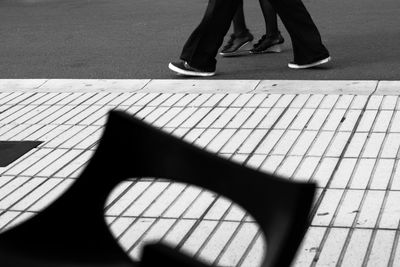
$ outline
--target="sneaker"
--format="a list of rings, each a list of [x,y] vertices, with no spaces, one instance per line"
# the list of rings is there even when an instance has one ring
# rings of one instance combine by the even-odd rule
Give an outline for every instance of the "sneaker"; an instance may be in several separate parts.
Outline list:
[[[168,67],[170,69],[178,74],[184,75],[187,76],[197,76],[206,77],[215,75],[215,71],[209,71],[197,69],[192,67],[185,61],[180,61],[182,62],[173,62],[169,63]]]
[[[309,68],[321,65],[327,63],[331,60],[331,57],[329,55],[328,57],[315,61],[309,63],[301,64],[297,64],[293,62],[288,63],[288,67],[294,69],[302,69]]]
[[[277,35],[271,36],[263,35],[259,41],[255,44],[253,49],[251,49],[251,53],[253,54],[272,53],[278,53],[282,51],[282,44],[284,43],[284,39],[279,32]]]
[[[251,49],[253,48],[252,42],[254,38],[252,34],[248,32],[243,36],[238,37],[233,34],[232,33],[229,40],[226,44],[222,49],[219,54],[224,57],[238,56],[241,55],[249,54]]]

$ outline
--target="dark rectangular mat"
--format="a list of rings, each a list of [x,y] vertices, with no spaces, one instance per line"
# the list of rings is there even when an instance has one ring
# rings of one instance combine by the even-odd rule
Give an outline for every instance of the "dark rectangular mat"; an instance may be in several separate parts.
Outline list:
[[[26,153],[32,149],[36,147],[42,143],[41,141],[0,141],[0,167],[5,167]]]

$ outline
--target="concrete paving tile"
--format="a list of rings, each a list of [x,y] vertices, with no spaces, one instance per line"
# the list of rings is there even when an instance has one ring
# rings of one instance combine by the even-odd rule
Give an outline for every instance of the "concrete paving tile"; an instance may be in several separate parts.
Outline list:
[[[223,153],[228,153],[232,154],[236,152],[241,146],[245,141],[251,133],[251,130],[249,129],[241,129],[237,131],[236,131],[230,139],[229,139],[221,150],[220,152]]]
[[[329,157],[340,157],[340,156],[344,150],[346,145],[350,138],[351,134],[350,132],[336,132],[336,134],[331,144],[326,152],[326,156]]]
[[[260,122],[266,118],[271,110],[270,108],[259,108],[254,110],[253,110],[247,119],[242,126],[244,128],[248,128],[252,129],[258,127],[256,126],[260,126],[262,129],[267,125],[263,125],[264,127],[261,127],[260,123]],[[271,125],[273,124],[272,120],[270,120]]]
[[[331,131],[327,132],[325,131],[321,131],[317,137],[315,139],[310,149],[307,153],[308,156],[318,156],[322,157],[327,149],[335,133]]]
[[[190,80],[186,79],[182,80],[177,79],[165,80],[160,79],[156,80],[152,80],[139,92],[152,92],[185,93],[216,93],[220,92],[239,93],[245,93],[252,92],[256,87],[259,82],[258,80]]]
[[[191,234],[185,241],[181,249],[185,253],[191,256],[195,256],[198,251],[203,245],[206,241],[208,237],[217,225],[219,223],[215,221],[201,221],[196,227],[194,231]]]
[[[230,105],[230,107],[241,107],[246,106],[246,105],[250,100],[253,96],[255,94],[251,94],[245,93],[244,94],[240,94]]]
[[[368,137],[362,153],[361,156],[361,157],[370,158],[376,158],[378,155],[385,137],[385,133],[372,133]]]
[[[220,258],[216,263],[219,266],[237,266],[244,253],[259,229],[257,225],[253,223],[245,223],[239,227],[240,229],[235,236]]]
[[[317,131],[302,131],[300,135],[297,139],[295,144],[293,146],[289,152],[289,155],[305,155],[310,148],[312,144],[315,140],[318,133]]]
[[[392,110],[396,109],[396,108],[398,101],[399,97],[397,96],[385,95],[382,102],[381,107],[382,110]]]
[[[224,248],[226,244],[232,236],[239,225],[239,222],[222,222],[199,253],[197,257],[201,259],[205,262],[211,264],[215,261]]]
[[[315,215],[312,221],[311,225],[316,226],[330,226],[332,219],[335,214],[337,209],[338,209],[339,202],[341,199],[344,192],[344,190],[336,189],[327,189],[323,199],[317,210]]]
[[[320,159],[321,158],[315,157],[305,157],[303,161],[301,163],[298,169],[294,175],[293,175],[295,180],[300,181],[309,181],[313,175],[319,163]]]
[[[7,103],[10,101],[19,96],[21,96],[25,94],[22,92],[3,92],[1,93],[0,94],[0,105],[12,105],[12,103]]]
[[[353,101],[353,100],[355,97],[354,95],[348,94],[343,94],[345,95],[340,95],[340,96],[337,102],[336,103],[335,108],[338,109],[348,109]]]
[[[383,98],[383,96],[379,95],[372,95],[369,100],[366,107],[367,110],[375,110],[380,109]]]
[[[273,173],[276,171],[277,167],[281,164],[285,157],[281,155],[275,156],[277,155],[271,155],[273,156],[268,156],[265,161],[264,161],[260,167],[260,170],[269,173]]]
[[[246,213],[247,211],[237,204],[235,203],[233,203],[224,218],[224,220],[233,221],[242,221],[246,215]]]
[[[354,173],[351,181],[350,188],[359,189],[366,189],[369,183],[372,172],[376,162],[376,159],[360,159],[358,163],[357,167]]]
[[[50,79],[35,90],[42,92],[85,92],[97,91],[120,92],[133,92],[141,90],[150,80],[148,79],[121,80],[106,80],[98,79],[100,80],[90,79],[85,80],[79,79]]]
[[[182,194],[180,194],[178,199],[173,204],[173,205],[168,208],[164,215],[166,217],[174,218],[178,218],[184,215],[184,213],[188,211],[188,209],[192,207],[192,205],[201,195],[201,191],[198,187],[190,186],[186,188],[185,189]]]
[[[398,204],[400,201],[400,192],[396,191],[389,191],[388,194],[386,201],[384,205],[383,210],[379,224],[379,228],[392,229],[397,229],[399,224],[400,218],[400,209],[398,208]]]
[[[334,107],[338,100],[340,96],[338,95],[326,95],[323,99],[319,106],[319,108],[326,109],[332,109]]]
[[[257,130],[257,129],[253,131],[241,146],[238,151],[238,153],[249,154],[253,152],[254,150],[258,151],[262,151],[258,147],[260,143],[264,138],[267,134],[268,131],[266,130]],[[264,150],[263,152],[259,152],[262,153],[266,153]]]
[[[316,264],[318,266],[336,266],[336,262],[338,261],[339,257],[345,241],[347,237],[349,230],[345,228],[331,228],[328,236],[323,247],[322,248],[321,253]]]
[[[133,220],[132,218],[120,217],[119,218],[113,217],[105,217],[108,218],[116,218],[111,222],[113,223],[107,222],[110,227],[110,231],[115,238],[116,238],[119,236],[132,224]]]
[[[344,254],[343,260],[340,266],[362,266],[365,258],[372,233],[372,230],[368,229],[354,229],[353,233],[352,233],[350,241]]]
[[[175,201],[181,193],[186,187],[186,185],[178,183],[173,183],[169,185],[169,186],[166,190],[161,193],[161,194],[149,208],[144,212],[143,216],[151,217],[155,217],[159,216],[164,213],[167,208]]]
[[[340,163],[335,173],[330,185],[331,188],[346,188],[346,187],[349,183],[353,173],[355,167],[357,162],[357,159],[353,158],[344,158]]]
[[[306,127],[309,130],[319,130],[325,122],[328,116],[329,116],[330,110],[328,109],[317,109],[313,115],[311,119],[307,124]]]
[[[3,197],[0,201],[0,209],[6,209],[14,205],[37,187],[44,183],[46,179],[42,178],[34,178],[23,181],[23,184],[22,184],[11,193],[9,194],[2,192],[1,196],[5,196],[7,197]]]
[[[133,224],[125,231],[121,235],[118,240],[119,245],[126,251],[130,250],[129,249],[149,228],[154,223],[155,219],[145,218],[143,218],[138,220]],[[132,257],[138,259],[138,255],[134,254],[132,254],[132,251],[128,254]]]
[[[331,80],[327,81],[293,80],[262,80],[259,84],[254,91],[259,92],[275,93],[280,92],[300,94],[319,94],[322,92],[325,94],[348,94],[367,95],[372,93],[375,89],[378,83],[377,81],[335,81]]]
[[[266,155],[262,155],[254,154],[253,155],[249,157],[248,161],[246,162],[246,166],[249,167],[256,169],[258,169],[264,161],[265,160],[267,156]]]
[[[33,206],[29,207],[29,211],[32,211],[37,212],[42,210],[50,204],[71,186],[73,182],[73,180],[69,179],[65,179],[50,191],[39,199]]]
[[[0,216],[0,232],[2,232],[4,231],[6,226],[13,220],[23,212],[13,211],[4,211],[6,212],[2,212]]]
[[[399,243],[399,242],[398,238],[396,241],[395,239],[394,246],[396,246],[396,248],[392,248],[396,251],[393,251],[393,266],[398,266],[400,263],[400,247],[398,243]]]
[[[280,117],[275,126],[276,129],[285,129],[289,127],[298,114],[300,110],[299,108],[290,108],[286,110],[284,114]]]
[[[285,108],[292,104],[296,95],[292,94],[283,94],[275,104],[274,106],[278,108]]]
[[[213,94],[206,93],[202,94],[192,94],[197,96],[189,105],[189,106],[194,107],[199,107],[204,105],[209,99],[213,97]]]
[[[207,212],[207,213],[204,217],[204,219],[209,220],[221,220],[221,218],[225,215],[227,211],[230,207],[232,203],[231,201],[226,198],[222,196],[219,196],[216,201],[215,201],[211,207]]]
[[[295,172],[299,165],[302,159],[302,157],[300,156],[288,156],[282,163],[280,167],[277,169],[276,174],[284,178],[288,178],[292,177],[293,173]]]
[[[239,112],[240,108],[234,107],[229,107],[224,110],[224,111],[211,125],[210,127],[213,128],[223,128],[232,120],[235,115]]]
[[[202,216],[214,202],[217,196],[217,195],[210,191],[205,191],[205,190],[200,193],[198,198],[196,198],[196,199],[185,212],[183,215],[183,218],[188,219],[198,219],[202,217]]]
[[[381,95],[393,95],[398,96],[400,91],[400,82],[398,81],[379,81],[377,87],[376,92],[375,90],[374,94]]]
[[[374,174],[373,174],[370,186],[371,189],[377,189],[386,190],[389,186],[390,179],[392,175],[394,166],[395,160],[391,159],[379,159],[375,168]]]
[[[385,192],[381,191],[377,191],[369,190],[370,191],[366,191],[366,196],[364,201],[363,202],[359,215],[358,219],[357,217],[356,227],[361,228],[372,228],[376,226],[378,217],[380,212],[385,193]]]
[[[147,181],[140,181],[136,183],[131,188],[130,186],[129,191],[126,192],[120,197],[118,199],[112,206],[108,207],[107,214],[108,215],[117,216],[122,214],[137,198],[141,196],[146,189],[151,185],[151,182]]]
[[[196,220],[190,220],[184,219],[186,220],[176,220],[174,224],[166,234],[163,238],[162,240],[163,244],[164,242],[168,244],[169,246],[173,248],[177,246],[185,237],[190,230],[194,228],[193,227],[196,222]]]
[[[301,131],[295,130],[287,130],[282,136],[279,141],[276,145],[272,151],[272,154],[279,155],[285,155],[289,152],[293,145],[296,141],[301,133]]]
[[[25,92],[26,91],[30,91],[34,90],[38,88],[44,83],[48,80],[46,79],[0,79],[0,91],[3,92],[10,92],[21,91]]]
[[[322,130],[331,131],[336,131],[342,121],[344,116],[345,116],[345,110],[339,109],[335,110],[332,110],[330,114],[327,119],[327,120],[323,126]]]
[[[258,107],[265,101],[268,96],[268,94],[251,94],[252,96],[249,101],[247,101],[244,105],[244,107],[254,107],[252,108]]]
[[[359,212],[360,204],[363,198],[364,192],[360,190],[346,190],[344,193],[344,198],[342,199],[342,203],[338,206],[338,210],[336,215],[334,219],[333,226],[336,227],[351,227],[354,223],[356,217]]]
[[[329,182],[330,181],[334,171],[339,159],[337,158],[323,158],[318,167],[313,177],[312,178],[313,181],[317,183],[318,186],[322,187],[326,187]]]
[[[393,111],[385,110],[381,110],[379,114],[376,119],[373,129],[374,132],[386,132],[392,119]]]
[[[362,132],[356,132],[351,140],[349,145],[346,151],[344,156],[347,157],[359,157],[360,154],[363,148],[368,136],[368,133]]]
[[[311,266],[314,261],[315,256],[318,251],[321,242],[325,233],[326,229],[325,227],[316,227],[310,226],[300,246],[297,254],[293,262],[293,266]]]
[[[395,231],[385,230],[378,230],[375,237],[374,241],[366,266],[388,266],[390,256],[393,244],[394,237],[395,235]]]
[[[260,266],[261,263],[266,252],[267,247],[264,237],[261,235],[259,235],[253,244],[250,248],[250,249],[243,259],[244,260],[239,263],[239,266],[244,267]]]
[[[150,185],[151,186],[145,188],[146,190],[142,192],[140,196],[133,202],[131,202],[132,204],[124,211],[123,215],[128,216],[141,216],[147,209],[151,207],[164,191],[167,187],[170,184],[166,182],[157,182],[159,183],[154,183]]]
[[[142,239],[136,241],[134,246],[131,249],[130,255],[134,258],[139,259],[142,254],[143,246],[149,243],[157,243],[173,224],[175,221],[175,219],[162,219],[155,221],[151,226],[144,234],[140,239]]]

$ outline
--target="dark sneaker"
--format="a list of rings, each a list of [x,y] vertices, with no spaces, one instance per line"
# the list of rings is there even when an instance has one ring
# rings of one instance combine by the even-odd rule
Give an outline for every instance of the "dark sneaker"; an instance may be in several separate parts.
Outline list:
[[[254,38],[252,34],[249,32],[244,35],[239,37],[232,34],[231,35],[229,40],[219,53],[221,56],[228,57],[249,54],[251,49],[253,48],[252,42]]]
[[[281,35],[280,33],[276,34],[278,35],[272,36],[263,35],[259,41],[255,44],[253,49],[251,49],[251,53],[255,54],[270,53],[278,53],[282,51],[282,44],[284,43],[284,39]]]
[[[309,68],[321,65],[327,63],[332,59],[330,58],[332,57],[328,56],[323,58],[322,59],[307,63],[299,64],[292,62],[288,63],[288,67],[294,69],[302,69]]]
[[[187,76],[197,76],[206,77],[215,75],[215,71],[209,71],[197,69],[192,67],[185,61],[180,61],[182,62],[173,62],[169,63],[168,67],[173,71],[179,74]]]

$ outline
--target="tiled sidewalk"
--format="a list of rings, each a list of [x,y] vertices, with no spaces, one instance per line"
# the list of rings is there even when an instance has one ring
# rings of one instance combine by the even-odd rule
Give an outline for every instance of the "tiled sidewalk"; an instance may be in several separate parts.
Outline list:
[[[141,80],[0,80],[0,140],[41,140],[42,144],[5,168],[0,168],[0,226],[3,230],[41,210],[72,183],[94,151],[110,108],[124,110],[176,136],[205,149],[255,168],[274,173],[288,179],[318,182],[318,193],[312,213],[312,223],[293,266],[400,266],[399,226],[400,214],[400,170],[399,166],[400,128],[400,82],[379,81],[273,81]],[[140,180],[129,179],[117,187],[107,203],[105,216],[119,242],[135,258],[139,258],[142,241],[162,239],[189,253],[210,263],[223,266],[256,266],[261,259],[264,247],[263,238],[253,220],[242,210],[225,199],[202,189],[148,177]]]

